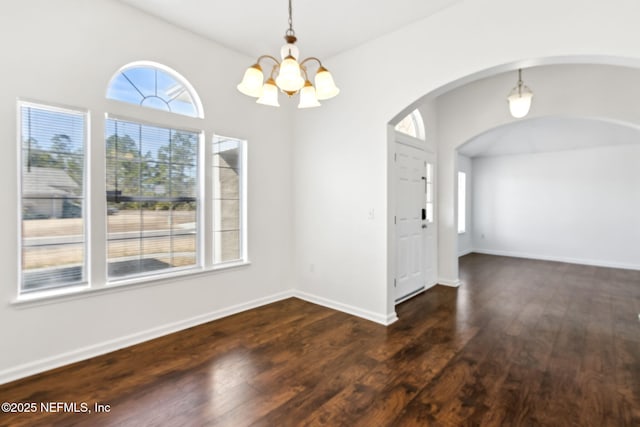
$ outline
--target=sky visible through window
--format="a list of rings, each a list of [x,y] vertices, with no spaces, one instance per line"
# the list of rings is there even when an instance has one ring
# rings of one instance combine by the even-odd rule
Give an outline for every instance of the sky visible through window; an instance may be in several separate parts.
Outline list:
[[[155,109],[162,110],[193,117],[198,117],[198,112],[192,97],[186,87],[175,78],[166,72],[149,66],[126,69],[120,72],[112,79],[107,92],[107,98]]]

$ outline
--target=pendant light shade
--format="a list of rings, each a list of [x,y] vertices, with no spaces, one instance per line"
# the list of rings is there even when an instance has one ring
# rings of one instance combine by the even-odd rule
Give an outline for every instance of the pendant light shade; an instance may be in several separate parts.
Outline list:
[[[524,85],[521,77],[522,73],[519,69],[519,79],[516,87],[514,87],[507,98],[511,115],[515,118],[523,118],[528,114],[532,103],[533,93],[526,85]]]
[[[260,97],[261,95],[263,83],[263,75],[262,70],[259,64],[254,64],[246,70],[243,79],[240,84],[237,85],[238,90],[242,93],[248,96],[255,97]]]
[[[271,77],[265,83],[262,89],[262,94],[260,98],[256,102],[260,104],[265,105],[279,107],[278,96],[278,89],[275,82]]]
[[[279,75],[276,79],[276,83],[278,87],[287,92],[296,92],[304,86],[305,81],[302,76],[300,66],[293,56],[289,55],[284,59],[280,65]]]
[[[332,98],[339,94],[339,90],[336,86],[334,82],[333,78],[329,71],[321,65],[316,74],[315,79],[316,92],[318,100],[324,100]]]
[[[321,106],[316,96],[316,91],[311,82],[307,80],[304,86],[300,91],[300,101],[298,107],[299,109],[307,108],[311,108]]]
[[[270,55],[263,55],[259,57],[255,64],[247,69],[241,82],[237,87],[240,92],[246,95],[258,98],[257,103],[272,106],[279,106],[277,97],[279,89],[290,97],[296,94],[300,95],[298,108],[308,108],[320,106],[319,100],[325,100],[335,97],[339,92],[331,75],[318,58],[314,57],[309,57],[299,61],[299,49],[295,44],[297,40],[292,23],[292,7],[291,0],[288,0],[289,8],[289,27],[285,33],[286,44],[280,48],[280,60]],[[264,83],[264,77],[260,63],[264,60],[273,61],[275,64],[268,80]],[[313,76],[309,73],[315,70],[314,85],[310,81]],[[309,64],[313,62],[317,63],[317,68],[309,68]]]

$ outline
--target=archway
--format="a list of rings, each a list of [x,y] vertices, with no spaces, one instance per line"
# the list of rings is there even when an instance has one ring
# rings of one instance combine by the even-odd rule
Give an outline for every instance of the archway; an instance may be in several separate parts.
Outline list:
[[[537,118],[550,115],[605,119],[610,121],[636,125],[640,123],[640,116],[632,106],[632,102],[640,93],[636,88],[640,82],[639,62],[631,59],[587,56],[570,57],[552,57],[531,61],[524,61],[496,66],[446,84],[416,100],[390,121],[392,125],[404,114],[414,108],[420,108],[424,116],[428,136],[430,128],[437,127],[436,143],[438,152],[438,195],[439,199],[438,256],[438,271],[439,283],[454,286],[459,285],[457,258],[457,230],[454,222],[457,215],[456,190],[456,154],[459,147],[483,132],[517,121],[508,114],[506,95],[515,83],[517,76],[514,71],[524,67],[524,80],[534,90],[534,104],[528,118]],[[390,277],[394,275],[395,265],[389,256]],[[392,242],[394,230],[391,226],[388,231]],[[389,194],[389,204],[393,203],[394,195]],[[389,251],[395,250],[390,244]]]

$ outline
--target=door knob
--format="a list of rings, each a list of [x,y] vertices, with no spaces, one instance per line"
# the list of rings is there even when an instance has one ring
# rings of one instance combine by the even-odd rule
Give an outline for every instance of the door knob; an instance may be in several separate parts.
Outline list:
[[[422,224],[422,228],[425,229],[428,227],[426,224]]]

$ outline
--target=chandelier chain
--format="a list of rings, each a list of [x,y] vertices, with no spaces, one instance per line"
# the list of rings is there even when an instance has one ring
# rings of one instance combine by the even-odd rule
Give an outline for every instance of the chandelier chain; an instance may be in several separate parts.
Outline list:
[[[295,34],[295,31],[293,30],[292,17],[292,0],[289,0],[288,5],[288,11],[289,15],[288,20],[289,27],[287,33],[288,34]]]

